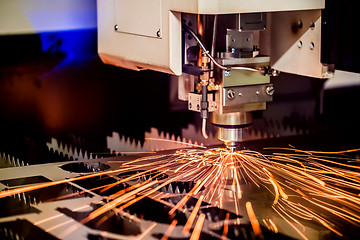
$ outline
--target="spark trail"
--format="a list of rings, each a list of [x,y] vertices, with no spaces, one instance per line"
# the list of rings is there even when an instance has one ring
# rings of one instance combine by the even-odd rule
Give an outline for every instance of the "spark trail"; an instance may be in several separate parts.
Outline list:
[[[190,197],[196,197],[198,201],[186,224],[182,227],[184,236],[188,236],[193,226],[192,238],[199,238],[206,216],[199,211],[202,202],[223,208],[225,203],[232,201],[234,212],[238,217],[247,212],[256,236],[262,234],[257,217],[274,233],[280,232],[276,223],[276,219],[280,219],[294,229],[300,238],[307,239],[304,223],[311,222],[321,226],[339,236],[345,235],[342,228],[346,224],[360,229],[360,168],[359,161],[340,155],[354,150],[338,152],[318,152],[304,151],[291,148],[276,148],[281,152],[265,155],[251,150],[231,151],[224,148],[202,149],[180,150],[170,154],[156,155],[139,158],[125,163],[115,170],[92,174],[76,178],[8,190],[0,192],[0,198],[77,180],[107,174],[122,173],[138,171],[125,177],[116,183],[103,186],[103,191],[123,182],[133,181],[137,183],[112,195],[104,205],[93,212],[81,222],[86,223],[115,208],[123,210],[146,197],[150,197],[166,186],[177,181],[186,181],[194,183],[193,187],[175,204],[169,212],[169,217],[173,219],[179,211],[184,212],[189,211],[185,206]],[[266,216],[257,216],[256,205],[244,199],[249,192],[249,184],[256,189],[262,189],[272,198]],[[228,214],[224,222],[223,238],[225,238],[230,224],[240,224],[240,218],[231,221]],[[174,220],[164,237],[168,238],[174,228],[179,226],[178,221]],[[138,182],[139,176],[144,176],[146,180]],[[157,225],[151,225],[153,229]],[[271,214],[276,217],[272,219]],[[167,178],[162,177],[166,174]]]

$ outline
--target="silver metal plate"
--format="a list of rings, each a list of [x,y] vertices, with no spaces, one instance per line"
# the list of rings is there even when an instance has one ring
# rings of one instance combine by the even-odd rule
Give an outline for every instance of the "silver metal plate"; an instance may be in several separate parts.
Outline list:
[[[267,102],[272,101],[273,88],[273,84],[267,84],[265,85],[256,85],[240,87],[229,87],[223,88],[223,106],[228,106],[248,103],[261,102]]]

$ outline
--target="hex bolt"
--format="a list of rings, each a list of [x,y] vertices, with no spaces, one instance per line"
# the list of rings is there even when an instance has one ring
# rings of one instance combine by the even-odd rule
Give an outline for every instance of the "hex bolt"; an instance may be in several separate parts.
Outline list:
[[[235,91],[231,89],[229,89],[227,93],[227,97],[232,100],[233,99],[235,98]]]
[[[266,89],[266,93],[270,96],[272,96],[274,93],[274,87],[272,86],[268,86]]]

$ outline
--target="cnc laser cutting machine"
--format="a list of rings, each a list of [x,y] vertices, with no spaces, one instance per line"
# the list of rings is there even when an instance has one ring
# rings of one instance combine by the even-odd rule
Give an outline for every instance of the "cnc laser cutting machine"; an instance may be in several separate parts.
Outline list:
[[[101,59],[105,63],[135,70],[149,69],[176,75],[178,76],[178,98],[188,102],[188,110],[200,112],[202,120],[202,134],[207,139],[206,122],[207,117],[218,130],[218,139],[224,142],[228,148],[233,149],[246,137],[246,129],[253,123],[253,113],[266,109],[266,103],[272,100],[274,89],[269,76],[277,76],[280,72],[284,72],[317,78],[328,78],[332,76],[333,66],[321,63],[321,10],[325,5],[325,0],[307,1],[245,1],[193,0],[181,1],[159,0],[144,1],[136,0],[129,1],[123,0],[99,0],[97,5],[98,13],[98,51]],[[152,90],[156,95],[156,88]]]
[[[185,226],[203,224],[198,239],[338,239],[342,233],[345,240],[360,234],[359,221],[359,140],[360,130],[357,117],[360,92],[359,34],[354,26],[357,11],[350,3],[320,0],[96,0],[56,0],[50,5],[44,0],[1,0],[0,6],[0,200],[0,239],[187,239],[195,227],[184,234]],[[263,235],[256,235],[250,216],[257,220]],[[169,212],[182,204],[174,216]]]

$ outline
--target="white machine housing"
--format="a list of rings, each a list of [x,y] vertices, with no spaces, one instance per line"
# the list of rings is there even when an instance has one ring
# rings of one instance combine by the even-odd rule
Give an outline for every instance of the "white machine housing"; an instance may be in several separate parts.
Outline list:
[[[270,1],[256,0],[250,1],[244,0],[126,0],[97,0],[98,16],[98,52],[103,62],[114,65],[135,70],[150,69],[176,75],[182,75],[182,45],[181,38],[182,24],[181,13],[204,14],[208,15],[265,12],[267,13],[267,30],[261,32],[260,43],[260,54],[270,56],[271,67],[279,71],[319,78],[326,78],[330,75],[327,68],[320,62],[321,44],[321,9],[325,7],[325,0],[274,0]],[[303,27],[294,32],[292,29],[292,25],[301,19]]]

